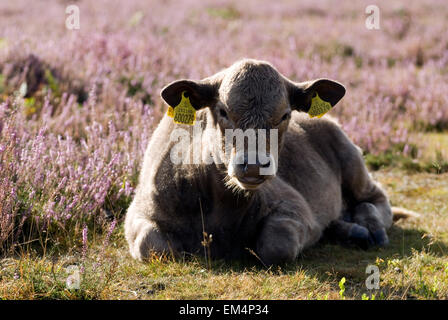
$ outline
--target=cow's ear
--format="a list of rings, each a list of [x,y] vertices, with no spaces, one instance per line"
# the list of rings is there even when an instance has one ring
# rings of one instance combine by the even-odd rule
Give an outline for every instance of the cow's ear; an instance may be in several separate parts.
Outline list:
[[[287,79],[286,80],[286,86],[287,88],[289,101],[292,108],[299,111],[308,112],[311,107],[312,99],[318,95],[319,98],[325,102],[330,103],[331,107],[334,107],[345,94],[346,91],[344,86],[338,82],[328,79],[320,79],[299,83],[295,83]]]
[[[171,83],[164,87],[161,92],[161,96],[168,105],[174,108],[179,104],[182,98],[182,92],[185,92],[185,96],[189,98],[192,105],[196,110],[213,106],[216,102],[218,98],[218,91],[220,83],[220,78],[215,76],[198,81],[188,80],[178,80]]]

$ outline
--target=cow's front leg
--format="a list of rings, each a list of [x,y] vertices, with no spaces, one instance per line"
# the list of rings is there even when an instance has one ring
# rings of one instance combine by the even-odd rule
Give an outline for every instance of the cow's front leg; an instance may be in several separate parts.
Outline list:
[[[279,264],[294,261],[305,245],[307,234],[306,227],[296,219],[279,214],[269,216],[265,220],[257,242],[257,246],[256,250],[259,257],[264,264],[267,265]]]
[[[299,193],[284,183],[277,182],[270,191],[269,197],[271,202],[268,206],[270,207],[268,215],[264,217],[258,237],[256,245],[256,251],[259,257],[265,265],[279,264],[294,261],[302,250],[304,248],[317,242],[321,235],[322,230],[315,219],[307,203]],[[282,198],[286,200],[277,200]]]

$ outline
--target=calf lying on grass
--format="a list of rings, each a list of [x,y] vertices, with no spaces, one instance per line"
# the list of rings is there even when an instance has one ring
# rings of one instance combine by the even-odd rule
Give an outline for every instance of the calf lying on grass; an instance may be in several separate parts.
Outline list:
[[[270,63],[254,60],[243,60],[202,81],[181,80],[171,83],[162,90],[161,95],[170,108],[154,133],[146,152],[136,194],[126,216],[125,231],[131,254],[134,258],[142,260],[148,257],[151,251],[179,254],[200,252],[203,244],[203,231],[213,236],[209,250],[214,258],[238,258],[252,249],[266,266],[294,260],[303,249],[314,244],[325,234],[337,240],[365,247],[376,245],[383,246],[388,243],[386,229],[392,225],[393,216],[386,193],[369,177],[359,148],[353,144],[336,123],[329,119],[311,118],[306,113],[319,116],[335,105],[345,95],[345,88],[337,82],[326,79],[295,83],[282,76]],[[230,144],[223,145],[227,129],[241,129],[242,133],[251,129],[259,139],[261,129],[277,129],[265,139],[266,148],[263,154],[259,150],[251,160],[247,138],[242,145],[235,144],[233,137]],[[187,140],[187,156],[183,155],[183,160],[195,158],[198,144],[202,154],[208,154],[213,161],[200,162],[190,161],[173,161],[173,156],[178,150],[179,142],[172,138],[176,128],[185,133],[193,133],[197,128],[213,133],[201,135],[199,139]],[[176,111],[193,106],[193,111],[183,109],[187,118],[197,111],[195,126],[180,123],[190,121],[175,116]]]

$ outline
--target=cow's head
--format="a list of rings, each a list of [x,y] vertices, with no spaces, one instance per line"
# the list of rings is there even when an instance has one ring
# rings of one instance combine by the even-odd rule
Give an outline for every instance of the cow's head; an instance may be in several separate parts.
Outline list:
[[[275,151],[279,155],[283,142],[283,138],[288,126],[292,110],[308,112],[311,106],[312,98],[317,95],[334,106],[345,94],[345,88],[337,82],[327,79],[320,79],[298,83],[292,82],[279,73],[274,67],[267,62],[245,59],[234,64],[230,67],[210,77],[200,81],[184,80],[178,80],[166,86],[161,93],[162,98],[171,106],[175,106],[180,102],[183,91],[189,97],[192,105],[197,110],[207,107],[211,110],[215,124],[219,128],[221,133],[219,139],[225,140],[225,135],[232,132],[238,134],[242,131],[244,135],[243,142],[239,144],[232,137],[231,152],[226,152],[223,161],[227,169],[228,181],[243,189],[250,190],[256,189],[268,179],[276,175],[278,159],[271,151],[271,146],[278,146]],[[260,136],[264,131],[265,137],[265,148],[259,148]],[[251,145],[254,133],[256,146]]]

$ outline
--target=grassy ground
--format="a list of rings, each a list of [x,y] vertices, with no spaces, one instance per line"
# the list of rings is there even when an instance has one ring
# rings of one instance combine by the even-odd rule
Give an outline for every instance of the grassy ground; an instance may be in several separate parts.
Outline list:
[[[168,257],[155,257],[148,263],[140,263],[131,259],[128,253],[121,226],[113,233],[109,246],[101,239],[93,239],[89,235],[89,245],[86,252],[72,251],[60,255],[49,251],[45,256],[37,255],[29,251],[19,256],[0,260],[0,298],[5,299],[226,299],[412,299],[448,299],[448,174],[417,173],[413,174],[395,169],[384,169],[373,173],[376,179],[381,182],[389,194],[393,205],[405,207],[423,213],[419,220],[400,221],[389,231],[391,243],[387,248],[364,251],[330,244],[320,244],[304,252],[296,263],[271,269],[238,263],[231,264],[213,260],[209,268],[202,258],[194,258],[188,261],[174,261]],[[378,265],[380,272],[380,290],[367,290],[365,283],[367,278],[366,267],[370,264]],[[69,268],[74,265],[80,269],[80,289],[67,289],[66,282],[68,276],[76,273]]]

